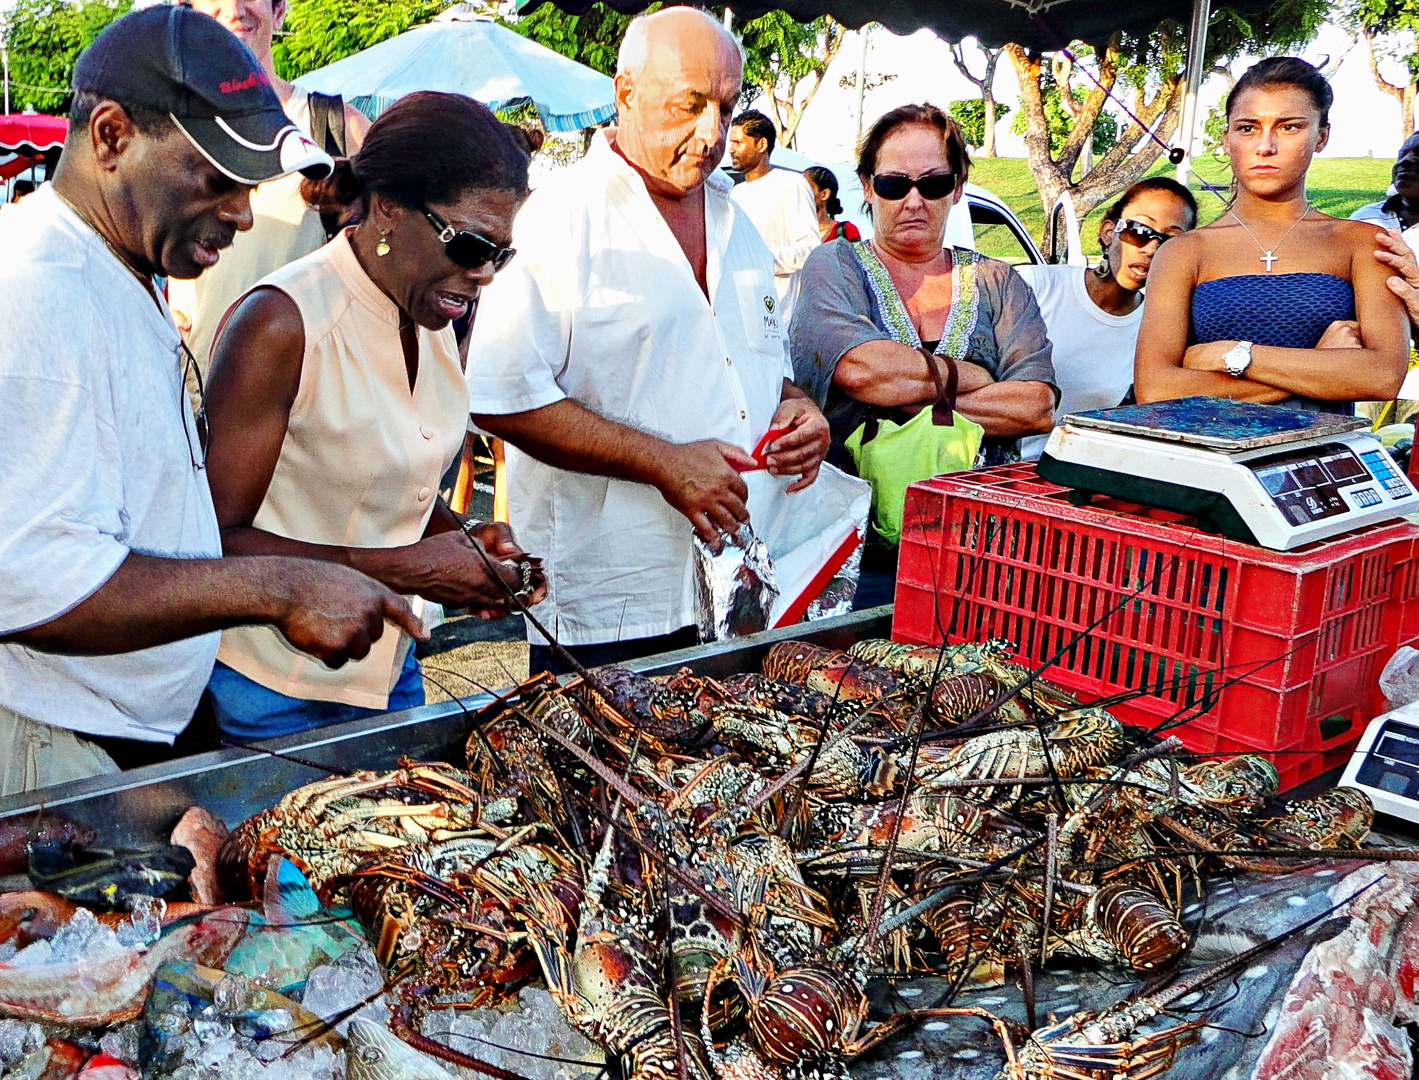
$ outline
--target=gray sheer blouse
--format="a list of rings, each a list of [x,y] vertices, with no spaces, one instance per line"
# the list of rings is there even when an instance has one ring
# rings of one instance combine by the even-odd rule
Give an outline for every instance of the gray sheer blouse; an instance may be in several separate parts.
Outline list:
[[[832,381],[837,365],[848,351],[869,341],[892,340],[861,265],[847,240],[838,239],[814,249],[799,274],[798,291],[790,328],[790,344],[796,384],[815,399],[829,421],[832,437],[828,460],[852,473],[856,471],[842,442],[864,421],[870,407],[845,395]],[[1037,381],[1056,388],[1050,339],[1031,290],[1008,263],[983,256],[975,266],[982,308],[965,359],[984,367],[998,381]],[[1018,458],[1018,439],[987,438],[983,444],[987,465]]]

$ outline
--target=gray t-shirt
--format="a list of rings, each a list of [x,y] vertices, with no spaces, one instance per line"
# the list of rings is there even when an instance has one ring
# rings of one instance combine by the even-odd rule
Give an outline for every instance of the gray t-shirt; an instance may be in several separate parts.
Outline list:
[[[865,419],[870,407],[849,397],[831,383],[841,357],[865,342],[893,339],[850,241],[839,238],[812,251],[800,273],[800,297],[790,325],[790,345],[796,384],[815,399],[829,421],[832,435],[829,461],[856,474],[843,442]],[[1052,351],[1041,314],[1031,291],[1008,263],[980,256],[974,266],[980,298],[980,312],[964,358],[985,368],[998,381],[1036,381],[1055,386]],[[1014,459],[1018,451],[1018,439],[987,438],[984,442],[987,464]]]

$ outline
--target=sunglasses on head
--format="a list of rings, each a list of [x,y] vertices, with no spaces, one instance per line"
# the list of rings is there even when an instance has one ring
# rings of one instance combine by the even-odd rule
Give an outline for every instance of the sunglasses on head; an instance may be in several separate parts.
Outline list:
[[[888,201],[898,201],[906,198],[913,188],[917,189],[924,199],[934,201],[947,197],[955,191],[957,184],[954,172],[937,171],[914,178],[898,173],[875,174],[872,178],[872,187],[877,196]]]
[[[1132,246],[1141,248],[1156,240],[1160,245],[1171,238],[1169,234],[1163,233],[1135,220],[1124,218],[1118,222],[1117,231],[1124,241]]]
[[[468,230],[456,230],[438,215],[426,207],[419,207],[436,232],[438,239],[443,243],[445,254],[450,261],[466,269],[475,269],[491,263],[495,273],[506,267],[516,253],[515,248],[499,245],[479,234]]]

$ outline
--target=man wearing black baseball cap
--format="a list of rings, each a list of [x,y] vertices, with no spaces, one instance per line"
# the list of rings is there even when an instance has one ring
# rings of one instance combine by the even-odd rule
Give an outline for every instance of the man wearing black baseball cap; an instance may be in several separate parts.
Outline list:
[[[280,557],[224,558],[205,471],[205,418],[189,409],[183,373],[191,361],[153,277],[194,277],[216,262],[237,231],[251,227],[251,186],[297,170],[324,176],[332,162],[288,120],[252,53],[216,21],[187,8],[163,6],[124,16],[103,32],[80,59],[64,155],[55,181],[0,215],[0,431],[0,692],[0,796],[109,771],[139,743],[170,743],[188,723],[210,674],[221,628],[247,623],[274,624],[296,646],[334,665],[364,656],[388,620],[419,638],[427,636],[405,601],[368,577],[335,564]]]

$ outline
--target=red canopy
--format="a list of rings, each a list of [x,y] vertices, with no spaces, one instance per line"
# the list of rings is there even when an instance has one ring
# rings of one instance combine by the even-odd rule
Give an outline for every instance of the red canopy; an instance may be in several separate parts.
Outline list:
[[[34,113],[0,114],[0,153],[17,153],[28,156],[47,153],[61,149],[67,132],[68,122],[66,118]]]

